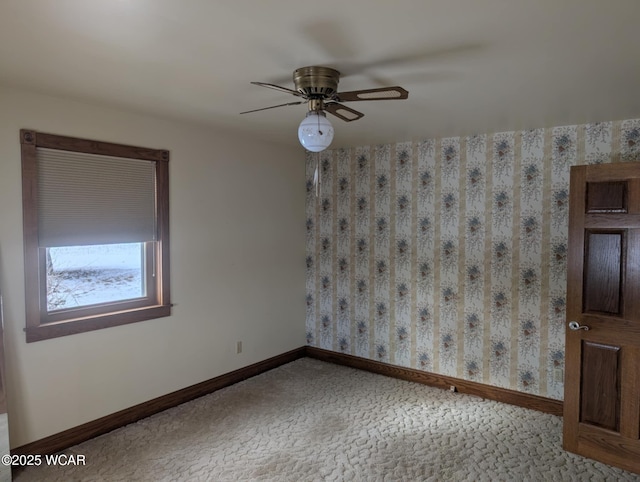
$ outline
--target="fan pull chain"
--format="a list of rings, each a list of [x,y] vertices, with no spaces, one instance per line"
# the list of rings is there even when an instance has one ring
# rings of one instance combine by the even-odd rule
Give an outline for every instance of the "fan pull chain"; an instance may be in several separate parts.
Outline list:
[[[320,153],[316,153],[316,167],[314,175],[314,179],[313,184],[314,182],[316,198],[319,197],[320,183]]]

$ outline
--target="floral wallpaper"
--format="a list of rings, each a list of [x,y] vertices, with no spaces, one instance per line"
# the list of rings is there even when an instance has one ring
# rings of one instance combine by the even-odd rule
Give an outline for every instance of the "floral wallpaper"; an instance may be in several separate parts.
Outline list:
[[[640,160],[640,119],[482,135],[432,139],[386,145],[356,147],[306,155],[307,200],[306,205],[306,331],[309,345],[352,355],[558,399],[563,399],[564,346],[569,169],[572,165]],[[318,197],[312,183],[317,159],[320,165],[321,185]]]

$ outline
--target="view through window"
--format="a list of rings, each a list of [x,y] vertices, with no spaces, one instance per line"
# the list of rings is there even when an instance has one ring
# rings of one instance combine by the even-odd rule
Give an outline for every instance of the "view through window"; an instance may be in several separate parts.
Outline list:
[[[46,248],[47,264],[47,308],[49,312],[59,310],[139,298],[146,295],[146,285],[144,263],[144,243],[128,243],[88,246],[56,247]]]

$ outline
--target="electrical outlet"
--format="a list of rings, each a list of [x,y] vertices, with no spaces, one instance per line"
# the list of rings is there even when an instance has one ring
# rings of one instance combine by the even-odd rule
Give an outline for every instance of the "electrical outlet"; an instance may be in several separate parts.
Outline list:
[[[455,386],[450,386],[450,391],[452,392],[456,392],[457,390]]]
[[[564,378],[563,368],[555,368],[553,374],[554,378],[554,382],[559,382],[559,383],[563,382]]]
[[[237,341],[236,348],[236,353],[238,354],[242,353],[242,341]]]

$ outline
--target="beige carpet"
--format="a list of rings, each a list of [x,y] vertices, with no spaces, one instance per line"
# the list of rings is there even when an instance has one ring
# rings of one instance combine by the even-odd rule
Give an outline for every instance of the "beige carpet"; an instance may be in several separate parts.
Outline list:
[[[305,358],[71,448],[65,453],[85,455],[87,463],[84,467],[39,467],[26,469],[16,479],[22,481],[362,481],[638,481],[640,477],[563,451],[561,447],[561,419],[554,416],[461,394],[450,392]]]

